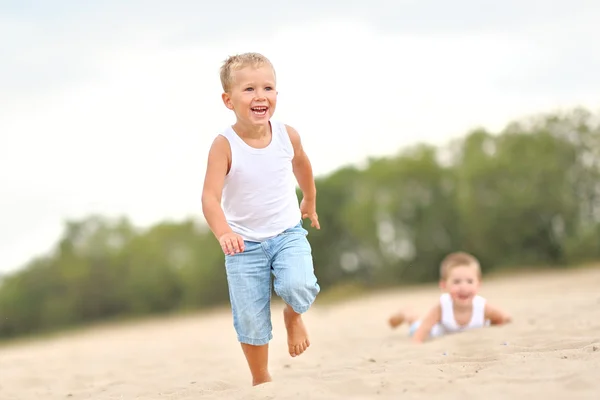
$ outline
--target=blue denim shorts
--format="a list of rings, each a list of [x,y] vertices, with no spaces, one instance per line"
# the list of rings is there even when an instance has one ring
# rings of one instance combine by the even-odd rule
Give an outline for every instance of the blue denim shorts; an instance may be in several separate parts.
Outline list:
[[[438,323],[434,325],[430,331],[429,336],[430,338],[434,338],[443,336],[445,333],[445,331],[442,325]],[[420,326],[422,321],[421,320],[417,320],[410,325],[409,330],[409,335],[411,338]]]
[[[225,264],[234,326],[239,342],[254,345],[265,345],[272,339],[271,308],[270,304],[273,285],[277,295],[296,312],[300,314],[306,312],[313,303],[320,289],[314,272],[311,247],[306,237],[308,232],[299,224],[270,239],[260,242],[245,241],[245,250],[241,253],[225,256]]]
[[[449,333],[444,327],[441,323],[437,323],[431,329],[429,334],[429,338],[435,338],[443,336]],[[409,335],[411,338],[420,326],[422,322],[421,320],[417,320],[410,325],[409,330]],[[489,326],[489,321],[486,321],[485,326]]]

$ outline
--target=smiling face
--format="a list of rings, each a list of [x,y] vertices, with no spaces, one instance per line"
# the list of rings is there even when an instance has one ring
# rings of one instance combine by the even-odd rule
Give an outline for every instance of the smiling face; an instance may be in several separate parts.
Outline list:
[[[440,285],[442,289],[449,293],[454,303],[458,306],[469,306],[472,302],[474,297],[478,294],[480,286],[479,269],[472,265],[458,265],[453,267],[448,271],[446,279],[441,281]]]
[[[263,64],[258,66],[245,66],[232,72],[231,83],[228,91],[222,94],[224,105],[235,113],[238,121],[244,125],[264,125],[268,123],[275,111],[277,100],[275,74],[271,66],[267,64]]]

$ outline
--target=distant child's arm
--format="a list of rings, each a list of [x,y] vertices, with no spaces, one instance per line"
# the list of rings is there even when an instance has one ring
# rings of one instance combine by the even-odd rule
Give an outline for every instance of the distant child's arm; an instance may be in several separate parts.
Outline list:
[[[314,180],[314,176],[311,163],[302,145],[300,136],[296,130],[290,126],[286,125],[287,130],[294,150],[294,157],[292,163],[293,167],[293,171],[303,195],[301,210],[303,214],[301,218],[310,218],[312,227],[320,228],[316,211],[316,186]]]
[[[210,148],[209,153],[202,195],[202,208],[204,216],[211,230],[219,242],[225,254],[234,254],[244,250],[244,243],[242,238],[233,232],[231,228],[228,224],[221,206],[222,190],[229,166],[230,150],[227,139],[221,136],[217,136]]]
[[[416,343],[421,343],[429,336],[430,332],[434,325],[440,321],[441,317],[441,306],[438,304],[429,311],[423,319],[419,327],[416,331],[413,336],[412,341]]]
[[[485,319],[490,321],[491,325],[501,325],[509,323],[512,321],[512,317],[508,314],[502,311],[491,305],[486,303],[485,308]]]

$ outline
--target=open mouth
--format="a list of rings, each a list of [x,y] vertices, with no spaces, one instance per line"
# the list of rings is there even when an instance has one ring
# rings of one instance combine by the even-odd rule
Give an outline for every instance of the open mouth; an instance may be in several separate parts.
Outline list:
[[[251,112],[252,110],[253,114],[260,116],[264,116],[267,113],[268,107],[264,106],[258,106],[254,107],[251,107]]]
[[[457,296],[459,300],[466,300],[470,298],[470,295],[466,294],[460,294]]]

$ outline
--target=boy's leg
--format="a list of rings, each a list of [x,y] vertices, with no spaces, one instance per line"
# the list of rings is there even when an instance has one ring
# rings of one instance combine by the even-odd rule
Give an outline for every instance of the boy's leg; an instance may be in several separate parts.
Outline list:
[[[268,370],[268,344],[258,346],[241,343],[241,346],[249,367],[252,377],[252,385],[254,386],[273,381]]]
[[[272,337],[272,331],[270,307],[271,285],[271,272],[268,259],[259,242],[245,242],[245,251],[232,256],[226,255],[226,269],[234,326],[252,375],[253,385],[272,381],[268,370],[268,344]]]
[[[305,312],[310,308],[320,290],[314,271],[311,248],[306,236],[308,232],[300,225],[287,230],[273,240],[273,254],[272,265],[275,282],[274,288],[277,295],[281,297],[287,305],[284,311],[284,319],[287,331],[289,352],[292,357],[302,354],[310,344],[307,331],[301,316]]]

